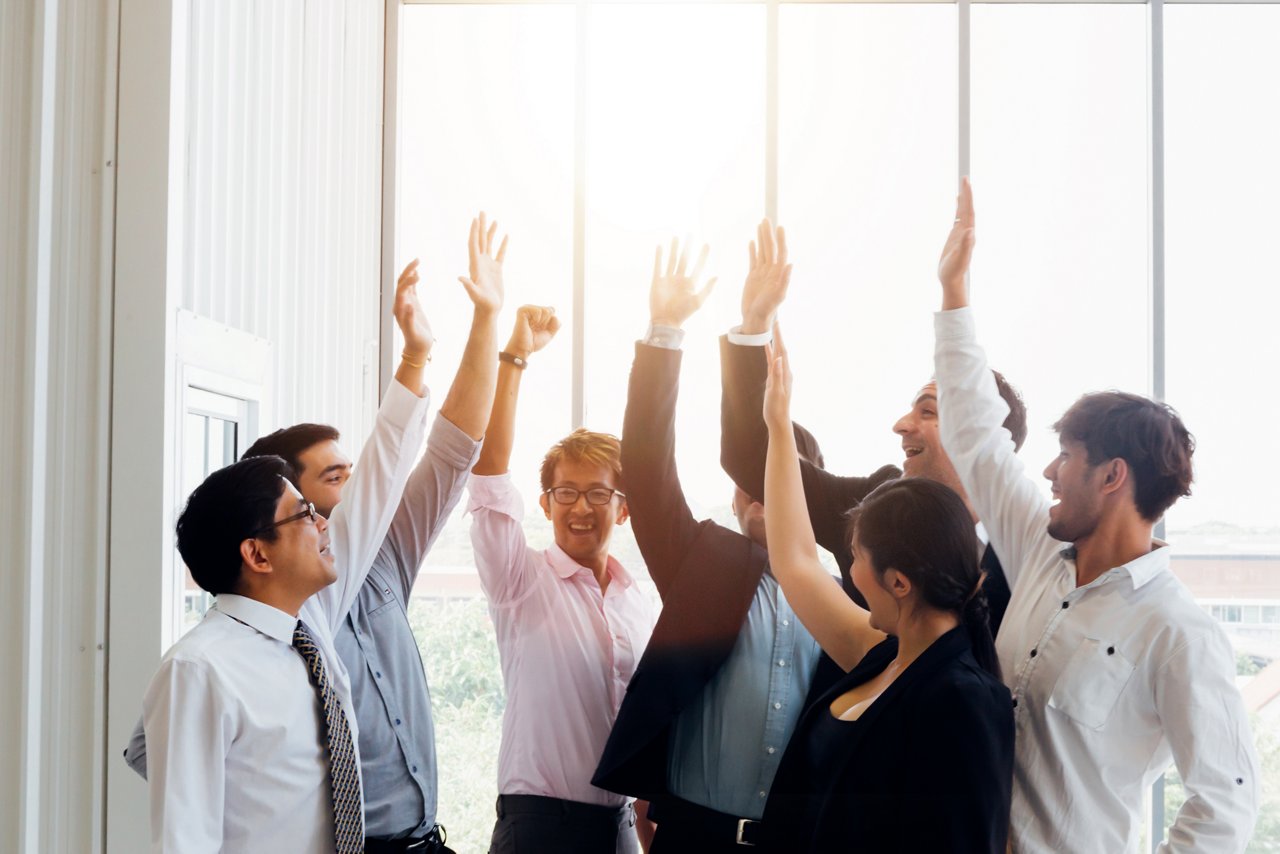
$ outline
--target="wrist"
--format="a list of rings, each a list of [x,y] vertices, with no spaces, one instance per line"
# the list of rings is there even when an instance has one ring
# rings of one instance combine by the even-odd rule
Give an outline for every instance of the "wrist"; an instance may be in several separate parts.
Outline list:
[[[501,307],[497,306],[483,305],[478,304],[474,305],[473,318],[475,322],[496,322],[499,315]]]
[[[738,330],[741,334],[750,335],[762,334],[771,330],[772,324],[772,315],[761,316],[754,314],[743,314],[740,329]]]
[[[943,289],[942,310],[946,311],[964,307],[968,305],[968,301],[966,289],[962,282],[959,286],[948,284],[944,284]]]
[[[662,316],[655,315],[651,317],[650,323],[651,327],[663,327],[680,330],[684,321]]]
[[[510,341],[502,351],[524,360],[528,359],[532,352],[529,348],[520,346]]]

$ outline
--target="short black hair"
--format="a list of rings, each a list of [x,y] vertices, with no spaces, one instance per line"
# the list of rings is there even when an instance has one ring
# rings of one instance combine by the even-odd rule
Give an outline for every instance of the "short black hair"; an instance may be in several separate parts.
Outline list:
[[[287,428],[279,429],[255,441],[242,455],[242,460],[254,457],[272,455],[280,457],[287,463],[291,470],[288,478],[295,486],[299,486],[299,478],[304,468],[299,460],[300,455],[315,444],[326,441],[338,441],[340,437],[339,430],[329,425],[310,423],[300,423]]]
[[[1028,435],[1027,417],[1026,406],[1018,390],[998,371],[992,369],[999,394],[1005,401],[1009,409],[1009,414],[1002,424],[1011,434],[1015,447],[1015,452],[1020,450]]]
[[[290,466],[280,456],[260,456],[241,460],[212,473],[192,493],[176,524],[178,549],[193,578],[201,588],[214,595],[235,592],[241,579],[242,558],[239,544],[258,533],[260,539],[272,541],[276,538],[276,530],[262,530],[273,522],[279,500],[291,471]]]
[[[1061,436],[1081,443],[1085,447],[1090,465],[1096,465],[1118,457],[1127,463],[1134,482],[1134,498],[1137,509],[1145,520],[1154,523],[1181,497],[1190,495],[1193,476],[1192,458],[1195,448],[1195,439],[1182,422],[1177,412],[1167,404],[1135,394],[1116,391],[1088,393],[1079,398],[1053,426]]]

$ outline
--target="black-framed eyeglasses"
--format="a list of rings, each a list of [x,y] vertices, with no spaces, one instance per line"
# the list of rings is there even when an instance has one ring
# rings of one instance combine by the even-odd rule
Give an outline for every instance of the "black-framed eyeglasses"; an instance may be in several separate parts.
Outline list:
[[[625,499],[625,494],[616,489],[599,487],[586,490],[579,490],[575,488],[566,486],[559,486],[545,490],[545,493],[550,494],[556,503],[563,505],[572,505],[576,503],[580,495],[585,495],[589,504],[599,506],[608,505],[615,495]]]
[[[261,534],[292,522],[305,518],[314,524],[319,514],[318,514],[313,503],[306,501],[306,508],[300,512],[281,520],[276,521],[268,525],[253,531],[251,535],[255,537]]]

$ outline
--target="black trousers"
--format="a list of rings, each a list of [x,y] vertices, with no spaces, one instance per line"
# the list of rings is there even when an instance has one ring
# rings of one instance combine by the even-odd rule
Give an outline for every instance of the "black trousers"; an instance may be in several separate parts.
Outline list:
[[[631,805],[615,808],[533,795],[500,795],[497,800],[497,819],[491,839],[490,854],[639,854],[640,849],[635,830],[635,815]]]
[[[656,822],[657,827],[650,849],[650,854],[746,854],[761,844],[758,822],[750,822],[743,828],[744,836],[742,845],[738,842],[739,818],[715,811],[673,796],[668,796],[650,805],[649,817]]]

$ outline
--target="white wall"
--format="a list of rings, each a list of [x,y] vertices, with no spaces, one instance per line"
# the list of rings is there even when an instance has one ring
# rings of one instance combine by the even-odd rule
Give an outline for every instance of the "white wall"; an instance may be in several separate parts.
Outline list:
[[[6,604],[0,640],[0,755],[5,756],[0,782],[0,852],[85,852],[100,847],[103,746],[101,729],[105,630],[107,441],[110,290],[110,229],[107,219],[113,184],[111,167],[114,3],[0,3],[0,366],[0,443],[8,476],[0,495],[0,600]]]
[[[302,419],[334,422],[355,450],[368,430],[376,397],[381,196],[382,0],[253,3],[206,0],[109,0],[97,3],[9,0],[0,4],[0,443],[9,476],[0,497],[0,685],[0,852],[133,852],[146,849],[146,789],[119,760],[123,739],[137,718],[142,690],[162,651],[159,616],[173,514],[174,317],[182,307],[274,342],[275,362],[263,430]]]

